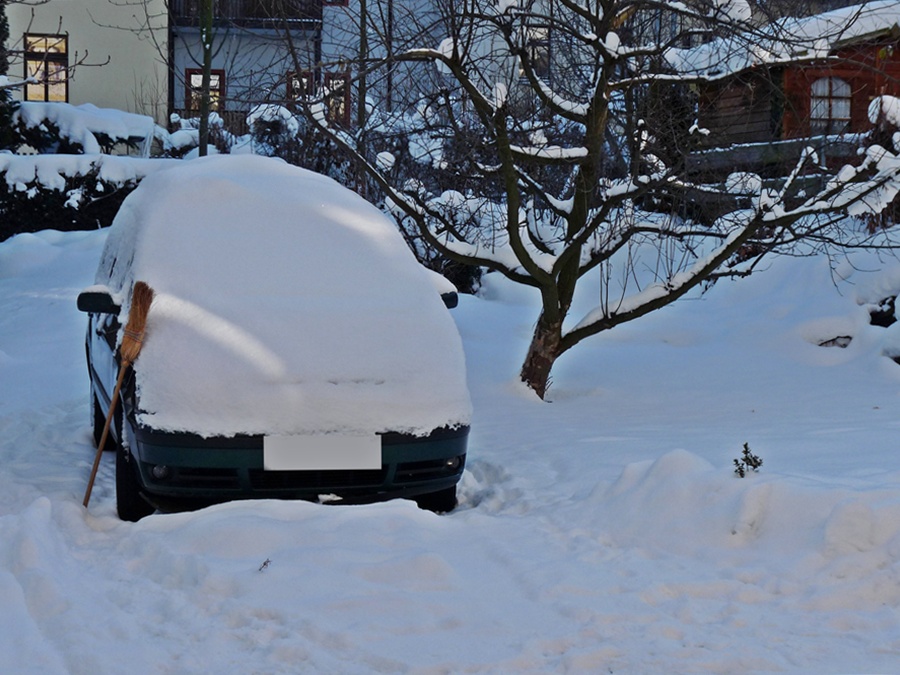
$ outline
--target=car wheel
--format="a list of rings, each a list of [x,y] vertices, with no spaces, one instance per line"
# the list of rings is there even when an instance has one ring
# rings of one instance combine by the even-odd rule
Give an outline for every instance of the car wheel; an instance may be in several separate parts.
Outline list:
[[[93,435],[95,447],[99,447],[106,419],[106,412],[102,409],[96,396],[92,390],[92,408],[93,430]],[[112,438],[108,435],[103,449],[107,451],[115,449],[115,444]]]
[[[116,450],[116,503],[118,515],[121,520],[132,522],[136,522],[146,516],[152,514],[156,509],[141,496],[141,486],[137,477],[137,469],[129,456],[129,450],[120,444]]]
[[[457,488],[454,486],[438,491],[418,496],[414,498],[418,506],[422,509],[431,511],[437,513],[444,513],[451,512],[457,505]]]

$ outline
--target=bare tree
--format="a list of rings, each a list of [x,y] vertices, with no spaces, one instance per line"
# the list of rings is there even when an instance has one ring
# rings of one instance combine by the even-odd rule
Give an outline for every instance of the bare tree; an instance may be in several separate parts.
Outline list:
[[[451,259],[490,269],[539,292],[543,304],[519,375],[543,399],[555,361],[582,340],[648,314],[722,278],[747,276],[772,254],[891,245],[884,232],[874,235],[848,221],[846,214],[880,209],[896,195],[899,160],[894,148],[871,147],[856,166],[846,168],[813,191],[799,180],[813,162],[813,153],[805,152],[774,190],[756,176],[741,174],[715,184],[698,183],[685,161],[704,135],[694,122],[691,90],[722,74],[671,57],[681,48],[722,36],[722,49],[779,59],[772,44],[791,45],[781,58],[788,60],[829,36],[796,36],[772,26],[755,27],[745,0],[699,0],[683,3],[660,3],[650,0],[442,0],[437,22],[408,14],[420,44],[405,43],[376,58],[372,49],[358,68],[371,84],[402,66],[418,69],[406,92],[416,105],[391,111],[375,109],[353,129],[328,114],[327,97],[307,97],[304,108],[307,118],[350,154],[385,195],[386,204],[429,245]],[[574,293],[588,274],[600,280],[601,291],[594,308],[572,317]],[[715,207],[715,215],[697,213],[698,194]],[[421,36],[433,36],[438,25],[445,39],[426,42]]]

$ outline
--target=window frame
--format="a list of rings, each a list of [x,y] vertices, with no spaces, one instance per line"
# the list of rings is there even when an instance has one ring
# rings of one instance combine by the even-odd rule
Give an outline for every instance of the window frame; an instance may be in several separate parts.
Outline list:
[[[307,95],[307,89],[311,83],[312,94],[315,92],[315,79],[314,72],[310,70],[306,70],[298,72],[292,70],[287,72],[285,79],[286,83],[286,102],[290,107],[294,106],[296,101],[302,96]]]
[[[349,70],[316,72],[309,70],[299,71],[289,71],[286,76],[286,96],[288,104],[292,106],[300,96],[307,95],[321,98],[326,105],[328,121],[350,127],[351,115],[351,75]],[[332,93],[330,90],[336,82],[340,83],[338,92]],[[305,83],[301,87],[297,86],[301,81]]]
[[[351,117],[351,79],[349,70],[322,73],[323,97],[327,107],[329,120],[349,126]],[[333,93],[335,83],[339,83],[337,93]]]
[[[224,69],[211,69],[210,96],[210,112],[216,112],[220,113],[224,112],[224,107],[226,88],[226,79]],[[192,116],[193,113],[199,114],[199,104],[194,108],[195,95],[198,95],[200,90],[192,85],[192,77],[199,75],[202,81],[203,68],[186,68],[184,77],[185,79],[185,92],[184,109],[188,116]],[[219,85],[215,89],[212,85],[214,77],[218,77]]]
[[[25,33],[23,37],[23,65],[26,81],[33,77],[38,81],[25,84],[24,100],[40,102],[69,102],[69,89],[68,34]],[[38,40],[46,42],[43,50],[33,49]],[[54,95],[53,92],[61,89],[62,93]],[[61,44],[62,50],[52,50]],[[55,66],[51,71],[50,65]]]
[[[809,88],[810,103],[809,114],[810,135],[835,135],[850,132],[852,117],[853,91],[850,82],[834,75],[827,75],[811,81]],[[824,85],[825,91],[817,91],[818,85]]]

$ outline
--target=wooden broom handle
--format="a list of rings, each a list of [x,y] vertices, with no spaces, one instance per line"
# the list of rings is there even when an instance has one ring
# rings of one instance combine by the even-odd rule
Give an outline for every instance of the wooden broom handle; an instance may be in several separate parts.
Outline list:
[[[124,362],[121,365],[102,433],[95,456],[92,469],[83,502],[83,506],[87,507],[90,499],[94,482],[98,471],[99,465],[104,447],[109,434],[110,425],[113,418],[123,380],[130,363]]]

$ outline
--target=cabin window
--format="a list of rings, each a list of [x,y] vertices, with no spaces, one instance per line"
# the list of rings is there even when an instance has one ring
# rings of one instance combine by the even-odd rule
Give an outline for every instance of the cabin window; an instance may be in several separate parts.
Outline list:
[[[190,114],[198,114],[200,110],[202,91],[203,69],[187,69],[185,73],[186,92],[185,105]],[[223,70],[212,70],[210,74],[210,96],[209,107],[210,111],[222,111],[225,91],[225,74]]]
[[[24,38],[24,47],[25,75],[29,80],[25,88],[25,100],[30,101],[49,101],[68,102],[68,58],[67,35],[48,35],[26,34]]]
[[[851,114],[851,87],[846,81],[835,77],[819,78],[811,84],[810,126],[812,134],[836,134],[845,132],[849,130]]]

